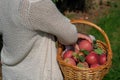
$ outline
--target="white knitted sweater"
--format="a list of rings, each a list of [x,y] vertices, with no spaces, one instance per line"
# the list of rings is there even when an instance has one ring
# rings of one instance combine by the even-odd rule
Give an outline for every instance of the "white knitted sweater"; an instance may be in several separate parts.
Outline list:
[[[0,0],[0,32],[3,36],[3,47],[1,53],[2,68],[3,80],[63,80],[63,78],[59,67],[56,60],[56,49],[55,45],[54,36],[56,36],[60,42],[67,45],[69,44],[73,44],[77,39],[77,32],[75,27],[71,24],[67,18],[60,13],[52,2],[51,0]]]

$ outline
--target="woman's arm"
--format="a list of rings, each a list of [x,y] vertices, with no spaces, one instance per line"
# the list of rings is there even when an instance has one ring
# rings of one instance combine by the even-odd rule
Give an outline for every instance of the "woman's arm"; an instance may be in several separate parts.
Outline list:
[[[70,20],[60,13],[54,4],[51,0],[38,0],[34,1],[32,0],[28,0],[30,1],[29,4],[30,2],[29,8],[29,12],[28,12],[29,14],[28,19],[30,23],[30,24],[33,28],[35,30],[40,30],[54,35],[58,38],[60,42],[66,45],[69,45],[75,43],[77,39],[77,31],[74,25],[70,23]]]

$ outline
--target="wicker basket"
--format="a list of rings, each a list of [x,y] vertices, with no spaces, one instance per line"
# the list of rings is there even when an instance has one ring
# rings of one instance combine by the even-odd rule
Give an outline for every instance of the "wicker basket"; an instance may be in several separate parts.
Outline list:
[[[109,40],[106,34],[101,28],[94,24],[88,21],[84,20],[72,20],[71,23],[80,23],[88,25],[96,29],[104,36],[106,44],[99,40],[97,40],[97,45],[98,43],[99,47],[103,48],[107,53],[107,60],[106,64],[100,66],[95,68],[81,68],[74,66],[68,64],[63,61],[62,57],[63,47],[64,46],[59,43],[58,44],[57,60],[59,64],[64,77],[64,80],[102,80],[103,78],[108,72],[111,66],[112,62],[112,52]]]

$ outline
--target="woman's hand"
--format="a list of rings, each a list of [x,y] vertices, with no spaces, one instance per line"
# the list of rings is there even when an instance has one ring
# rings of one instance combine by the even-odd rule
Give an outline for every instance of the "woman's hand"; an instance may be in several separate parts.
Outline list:
[[[93,42],[91,38],[87,35],[86,34],[78,33],[78,40],[80,38],[85,39],[89,41],[91,44]]]

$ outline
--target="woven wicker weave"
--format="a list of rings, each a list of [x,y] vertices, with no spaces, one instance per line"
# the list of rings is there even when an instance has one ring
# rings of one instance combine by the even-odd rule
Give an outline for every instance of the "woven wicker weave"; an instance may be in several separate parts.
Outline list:
[[[64,77],[64,80],[102,80],[104,76],[108,73],[112,63],[112,52],[109,40],[106,34],[101,28],[94,24],[88,21],[82,20],[72,20],[71,23],[76,23],[85,24],[90,26],[96,29],[97,30],[104,36],[106,43],[101,42],[103,41],[97,40],[97,44],[100,45],[98,46],[105,50],[107,53],[107,60],[106,64],[100,66],[95,68],[81,68],[74,66],[68,64],[64,62],[62,56],[61,57],[63,50],[63,44],[62,46],[59,42],[58,45],[58,49],[57,60],[59,64]]]

